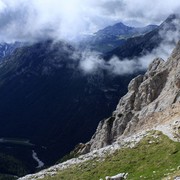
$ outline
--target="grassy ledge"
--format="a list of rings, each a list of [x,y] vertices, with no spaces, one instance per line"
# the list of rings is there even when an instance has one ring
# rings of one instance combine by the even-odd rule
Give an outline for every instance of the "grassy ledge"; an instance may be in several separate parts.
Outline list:
[[[168,176],[173,178],[173,175],[177,176],[180,172],[178,169],[180,165],[180,143],[174,142],[160,132],[155,131],[143,139],[133,148],[125,148],[117,151],[113,154],[107,156],[103,161],[99,161],[98,159],[94,159],[71,167],[65,170],[58,171],[58,174],[53,177],[45,177],[44,180],[67,180],[71,179],[76,180],[98,180],[101,178],[105,179],[105,176],[109,176],[114,175],[125,172],[129,174],[128,179],[133,180],[146,179],[150,179],[155,180],[162,179]]]

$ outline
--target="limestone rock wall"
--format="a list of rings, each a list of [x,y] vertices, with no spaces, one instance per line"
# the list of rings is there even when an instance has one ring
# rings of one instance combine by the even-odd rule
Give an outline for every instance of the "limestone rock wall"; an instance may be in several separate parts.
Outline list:
[[[160,58],[155,59],[150,65],[145,75],[140,75],[133,79],[130,83],[128,87],[128,93],[123,97],[120,100],[115,111],[113,112],[111,117],[100,122],[95,133],[92,138],[80,151],[82,153],[86,153],[90,151],[104,147],[111,144],[119,138],[123,136],[131,135],[136,132],[136,130],[141,128],[140,126],[144,123],[143,119],[154,112],[158,112],[162,111],[180,100],[180,42],[179,42],[169,58],[166,62]],[[151,121],[151,119],[148,120]]]

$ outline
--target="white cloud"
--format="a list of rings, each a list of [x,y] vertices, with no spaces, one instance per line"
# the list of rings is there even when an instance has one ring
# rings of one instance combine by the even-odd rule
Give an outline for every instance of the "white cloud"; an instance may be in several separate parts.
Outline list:
[[[144,24],[155,23],[159,23],[172,13],[179,12],[180,2],[179,0],[140,0],[70,0],[4,0],[0,0],[0,41],[22,40],[29,40],[47,37],[51,37],[56,39],[77,40],[81,34],[92,33],[101,28],[119,21],[127,23]]]
[[[88,51],[80,52],[81,56],[80,58],[79,67],[83,72],[88,74],[93,73],[104,68],[105,64],[103,63],[105,63],[103,59],[101,58],[99,53],[90,51],[86,50]]]

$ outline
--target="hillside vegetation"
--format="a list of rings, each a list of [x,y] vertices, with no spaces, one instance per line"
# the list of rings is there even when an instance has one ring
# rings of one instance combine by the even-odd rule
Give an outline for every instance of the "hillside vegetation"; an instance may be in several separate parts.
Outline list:
[[[57,175],[53,177],[47,177],[43,180],[67,180],[71,179],[76,180],[98,180],[101,178],[105,179],[106,176],[111,176],[115,175],[119,173],[128,173],[128,179],[138,180],[141,179],[152,179],[156,180],[161,179],[168,176],[178,175],[179,171],[180,161],[179,163],[180,155],[180,143],[172,141],[168,137],[157,131],[153,131],[146,137],[139,142],[135,147],[131,148],[126,148],[116,151],[113,155],[108,155],[104,160],[94,159],[87,162],[76,165],[65,170],[59,171]]]

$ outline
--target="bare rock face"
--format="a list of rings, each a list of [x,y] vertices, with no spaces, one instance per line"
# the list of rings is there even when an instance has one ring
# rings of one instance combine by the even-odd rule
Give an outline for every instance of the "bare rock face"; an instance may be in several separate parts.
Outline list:
[[[131,135],[136,132],[137,129],[140,129],[141,125],[144,124],[143,119],[149,115],[153,113],[162,111],[169,107],[173,104],[180,101],[180,41],[176,48],[173,52],[171,56],[166,62],[160,58],[155,59],[150,65],[145,75],[140,75],[133,79],[130,83],[128,87],[128,93],[123,97],[120,100],[115,111],[113,113],[111,117],[100,122],[96,131],[91,140],[81,149],[81,153],[86,153],[90,151],[104,147],[111,144],[119,138],[125,136]],[[151,119],[148,120],[151,121]]]

